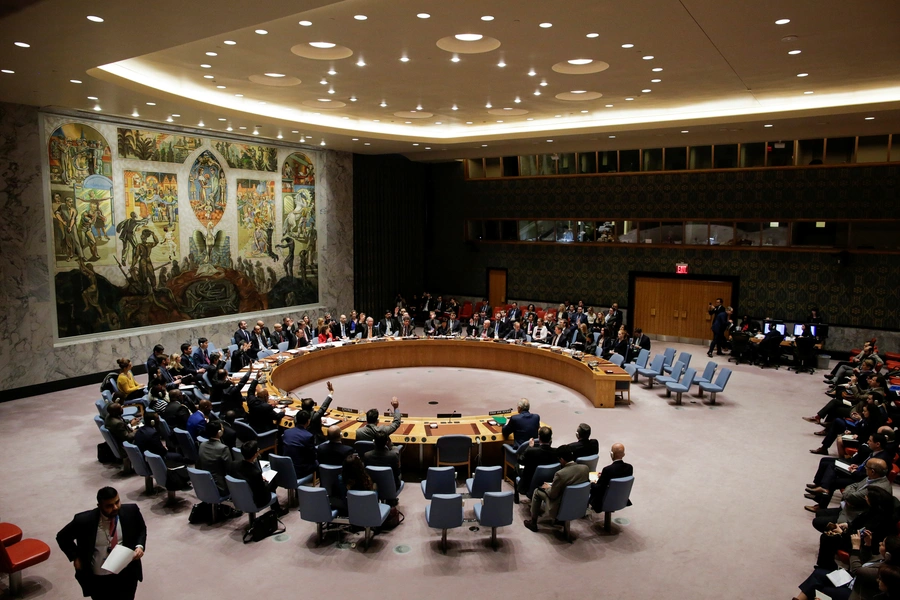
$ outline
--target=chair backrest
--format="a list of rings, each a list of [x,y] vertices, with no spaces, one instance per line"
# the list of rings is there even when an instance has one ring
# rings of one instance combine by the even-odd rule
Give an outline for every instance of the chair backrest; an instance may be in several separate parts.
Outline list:
[[[661,374],[664,366],[664,362],[665,358],[663,355],[657,354],[653,359],[650,365],[649,370],[655,373]]]
[[[472,498],[482,498],[486,493],[500,492],[502,485],[502,478],[503,474],[501,466],[480,466],[476,468],[473,479],[471,495]]]
[[[299,498],[299,508],[301,519],[305,521],[317,523],[324,523],[331,522],[334,516],[326,490],[322,488],[317,488],[305,486],[299,486],[298,490]]]
[[[98,428],[99,429],[104,427],[104,420],[98,415],[94,415],[93,419]]]
[[[136,474],[142,477],[152,477],[153,474],[145,460],[143,455],[138,447],[127,441],[122,444],[126,454],[131,462]]]
[[[645,368],[649,359],[649,350],[642,348],[639,353],[635,362],[636,365],[640,368]]]
[[[287,489],[298,489],[298,480],[293,462],[289,457],[278,455],[270,453],[268,458],[270,462],[271,469],[277,472],[275,476],[276,486]]]
[[[664,349],[664,366],[671,365],[674,358],[676,352],[674,348],[669,348]]]
[[[472,441],[470,437],[465,435],[445,435],[438,438],[436,445],[437,449],[438,457],[441,462],[453,463],[468,462],[472,445]]]
[[[107,413],[106,409],[107,401],[102,397],[95,402],[95,407],[97,408],[99,416],[103,419],[107,418]]]
[[[253,493],[250,489],[250,484],[244,480],[235,478],[230,475],[225,475],[225,482],[228,487],[228,491],[231,495],[231,500],[234,504],[235,508],[246,513],[252,513],[259,512],[259,508],[253,500]]]
[[[610,356],[609,361],[616,366],[621,367],[624,362],[624,357],[618,353],[614,353]]]
[[[567,486],[563,492],[557,517],[558,520],[564,521],[568,521],[584,517],[587,510],[590,494],[590,489],[591,483],[588,481],[583,483]]]
[[[198,456],[195,442],[188,431],[176,427],[174,430],[176,440],[183,454],[189,461],[194,462],[196,461]]]
[[[196,469],[191,467],[187,467],[188,474],[197,498],[203,502],[214,504],[222,500],[214,479],[210,471]]]
[[[241,419],[235,419],[234,424],[237,438],[243,441],[247,441],[254,440],[258,438],[257,432],[247,423]]]
[[[320,487],[326,490],[330,498],[342,498],[346,496],[346,490],[341,483],[340,477],[342,473],[342,466],[338,465],[319,464],[319,473]]]
[[[455,493],[445,494],[439,493],[432,496],[429,514],[428,523],[430,527],[440,529],[446,529],[460,527],[463,522],[463,502],[461,494]]]
[[[685,352],[681,352],[678,358],[678,362],[682,362],[686,368],[690,366],[690,362],[692,358],[692,354]]]
[[[672,368],[670,375],[676,382],[679,381],[684,371],[685,367],[684,363],[680,362],[676,362]]]
[[[347,493],[347,503],[349,522],[353,525],[364,527],[376,527],[382,524],[386,515],[382,516],[382,512],[380,508],[376,492],[372,491],[365,491],[349,490]]]
[[[232,338],[232,342],[227,348],[230,356],[233,353],[238,350],[238,346],[236,343],[232,343],[234,342],[234,338]]]
[[[715,373],[716,369],[718,368],[718,364],[712,361],[708,361],[702,375],[702,379],[706,380],[707,382],[711,382]]]
[[[553,464],[541,465],[536,468],[526,496],[531,497],[536,489],[545,482],[551,482],[555,473],[562,467],[559,463]]]
[[[610,484],[603,501],[603,505],[600,512],[612,512],[626,508],[634,482],[634,475],[626,477],[614,479],[610,480]]]
[[[686,369],[682,378],[680,384],[689,388],[693,383],[696,376],[696,370],[692,368]]]
[[[148,451],[144,451],[144,456],[149,467],[157,484],[162,487],[166,487],[167,477],[167,468],[163,458],[160,456],[147,450]]]
[[[482,526],[489,527],[499,527],[511,525],[513,521],[514,493],[510,491],[501,492],[486,492],[483,497],[483,502],[479,521]]]
[[[456,490],[456,477],[455,468],[450,465],[445,467],[429,467],[425,484],[425,497],[431,499],[434,494],[454,494]]]
[[[231,369],[232,361],[230,358],[226,360],[225,363],[224,367],[227,372],[231,372]]]
[[[257,360],[261,360],[275,353],[268,349],[262,349],[258,352],[257,359]]]
[[[590,471],[592,472],[596,471],[597,465],[599,461],[599,454],[596,454],[577,458],[575,463],[587,465]]]
[[[357,455],[361,458],[363,458],[367,452],[374,450],[375,446],[373,441],[362,440],[354,441],[354,449]]]
[[[732,372],[730,368],[723,368],[719,373],[714,384],[724,389],[729,379]]]
[[[387,466],[367,466],[366,471],[376,487],[377,494],[380,501],[397,499],[398,493],[395,482],[392,468]]]
[[[109,446],[113,453],[118,459],[122,460],[122,454],[120,449],[118,445],[106,427],[103,424],[100,428],[101,433],[108,446]]]
[[[284,341],[279,343],[278,342],[277,347],[279,352],[284,352],[289,349],[289,341]]]

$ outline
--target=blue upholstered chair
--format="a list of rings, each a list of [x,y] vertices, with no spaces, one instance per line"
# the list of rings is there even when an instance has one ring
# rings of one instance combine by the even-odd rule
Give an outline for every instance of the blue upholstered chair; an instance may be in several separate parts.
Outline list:
[[[183,455],[189,463],[195,463],[198,457],[197,447],[194,440],[188,431],[176,427],[173,429],[176,440]]]
[[[632,376],[633,381],[637,382],[637,371],[641,368],[646,368],[649,357],[649,350],[641,349],[634,363],[625,363],[622,367],[628,374]]]
[[[614,479],[610,480],[610,485],[603,500],[603,504],[600,511],[605,513],[604,529],[609,532],[611,528],[611,513],[625,508],[630,505],[629,497],[633,487],[634,479],[634,475],[626,477]]]
[[[362,460],[365,454],[375,449],[374,441],[364,440],[359,440],[354,442],[354,451]]]
[[[700,383],[698,386],[700,390],[700,397],[702,397],[704,391],[711,393],[711,403],[715,404],[716,394],[724,390],[732,372],[730,368],[723,368],[719,373],[716,379],[715,383]]]
[[[289,348],[289,341],[284,341],[277,344],[277,348],[279,353],[287,351]]]
[[[230,495],[221,496],[212,474],[208,471],[188,467],[187,471],[194,490],[195,494],[200,501],[211,505],[211,519],[209,524],[215,523],[217,519],[217,513],[218,505],[227,500],[230,499]]]
[[[690,388],[693,384],[694,379],[696,375],[696,371],[692,368],[688,368],[679,382],[666,382],[666,394],[668,398],[672,392],[676,392],[676,405],[681,405],[682,394],[690,391]]]
[[[425,481],[421,481],[421,489],[426,499],[432,499],[434,494],[454,494],[456,491],[456,484],[455,467],[429,467]]]
[[[153,474],[143,455],[138,447],[131,443],[126,441],[123,445],[124,450],[130,461],[135,473],[145,479],[145,493],[149,495],[154,493]]]
[[[678,358],[675,362],[676,364],[680,362],[684,365],[684,369],[689,367],[692,356],[689,352],[682,352],[678,357]],[[671,373],[673,367],[668,365],[664,367],[664,373]]]
[[[397,488],[395,482],[392,468],[387,466],[366,466],[366,471],[375,485],[377,494],[379,501],[395,507],[398,502],[399,493],[405,488],[405,482],[401,480],[399,491]]]
[[[680,381],[686,367],[685,364],[679,361],[674,364],[670,370],[670,375],[660,375],[655,378],[656,383],[666,384]]]
[[[564,533],[567,540],[571,542],[570,531],[570,522],[573,520],[583,518],[587,511],[591,488],[591,483],[588,481],[583,483],[567,486],[563,492],[558,513],[556,518],[564,523]]]
[[[445,435],[438,438],[436,445],[436,464],[439,468],[444,465],[459,466],[466,465],[466,477],[468,478],[471,473],[471,457],[472,439],[466,435]]]
[[[382,526],[390,511],[390,507],[385,504],[379,503],[376,492],[372,491],[366,491],[348,490],[347,495],[348,518],[351,525],[365,528],[364,549],[368,550],[371,528]]]
[[[653,359],[649,367],[643,368],[638,368],[635,377],[635,381],[637,381],[637,376],[640,375],[646,377],[649,382],[649,387],[652,388],[653,384],[653,379],[661,375],[664,364],[665,356],[657,354]]]
[[[254,502],[252,492],[249,485],[245,480],[226,475],[226,483],[234,505],[239,510],[248,513],[250,525],[254,522],[257,513],[276,502],[277,498],[275,493],[270,493],[270,499],[266,504],[258,505]]]
[[[622,367],[624,363],[624,356],[617,353],[613,353],[609,358],[609,362],[610,362],[616,366]]]
[[[513,508],[514,500],[512,490],[503,492],[485,492],[481,504],[474,505],[475,519],[482,527],[491,527],[491,546],[496,550],[497,546],[496,531],[498,527],[511,525],[513,521]]]
[[[591,455],[577,458],[575,463],[587,465],[590,471],[593,472],[597,470],[597,466],[599,461],[599,454],[594,454],[596,455]]]
[[[144,452],[144,456],[149,467],[158,486],[167,489],[167,504],[173,503],[176,499],[175,490],[169,490],[166,486],[168,479],[168,469],[163,458],[160,456],[148,450]]]
[[[562,467],[558,462],[553,464],[540,465],[536,468],[531,481],[526,490],[526,497],[530,499],[533,495],[535,489],[536,489],[546,482],[551,482],[555,473]],[[519,490],[520,478],[517,476],[515,488],[515,503],[519,504]]]
[[[475,469],[474,477],[466,480],[466,484],[467,490],[471,498],[482,498],[486,492],[500,492],[502,484],[502,467],[498,466],[480,466]]]
[[[292,460],[288,457],[274,454],[270,454],[268,458],[272,470],[276,471],[275,480],[277,486],[288,490],[288,497],[289,505],[293,506],[297,504],[297,491],[300,486],[307,486],[313,484],[315,477],[315,472],[300,478],[297,477]]]
[[[709,360],[702,374],[698,376],[694,379],[694,383],[699,385],[701,383],[711,383],[719,364]]]
[[[319,484],[321,488],[325,489],[332,505],[342,508],[346,507],[346,489],[341,479],[342,469],[342,465],[334,465],[320,464],[318,468],[319,478]]]
[[[667,347],[664,351],[663,355],[664,357],[664,361],[663,365],[664,367],[672,365],[674,360],[675,352],[675,348]]]
[[[271,451],[276,449],[278,432],[277,428],[262,432],[255,431],[244,419],[239,418],[234,421],[238,439],[243,442],[255,439],[258,443],[259,449],[264,452]]]
[[[431,496],[431,502],[426,508],[425,513],[426,521],[430,527],[442,530],[441,547],[442,551],[446,554],[447,534],[448,529],[462,526],[463,520],[463,502],[461,494],[455,493],[446,494],[436,493]]]
[[[327,525],[333,522],[338,517],[338,511],[332,508],[326,490],[322,488],[318,488],[302,485],[298,487],[299,503],[299,510],[301,519],[305,521],[315,523],[317,527],[318,542],[323,541]]]

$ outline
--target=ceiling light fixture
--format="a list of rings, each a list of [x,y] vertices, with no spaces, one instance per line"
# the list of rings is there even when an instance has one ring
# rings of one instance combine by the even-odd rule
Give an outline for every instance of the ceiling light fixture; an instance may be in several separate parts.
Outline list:
[[[530,76],[535,76],[536,74],[535,70],[533,69],[531,69],[527,74]]]
[[[366,64],[362,58],[361,58],[356,62],[357,66],[361,67],[366,66]]]
[[[569,93],[576,94],[581,94],[586,93],[586,90],[573,90]]]
[[[494,19],[494,17],[490,15],[485,15],[481,17],[482,22],[483,21],[493,21]]]
[[[794,50],[792,50],[787,53],[790,55],[796,55],[801,54],[802,51],[798,49]]]
[[[226,118],[218,118],[218,122],[219,121],[223,122],[227,120]]]
[[[540,86],[545,87],[549,84],[544,80],[539,83]]]
[[[149,106],[156,106],[156,103],[154,102],[146,102],[146,105]]]
[[[784,25],[790,23],[790,19],[783,18],[775,21],[775,24],[778,25]]]
[[[611,108],[615,106],[612,104],[606,104],[605,107],[607,108]]]
[[[217,89],[226,89],[226,86],[222,85],[216,85]]]
[[[363,21],[367,20],[367,16],[365,15],[363,15],[359,14],[361,15],[356,15],[355,14],[354,19],[359,21]]]
[[[268,34],[268,31],[263,29],[256,29],[255,32],[256,33],[260,35],[264,35]]]
[[[178,118],[182,116],[181,115],[176,113],[174,113],[173,112],[172,117]]]
[[[259,135],[259,131],[256,129],[254,129],[253,134],[254,135]]]
[[[642,93],[650,93],[653,91],[649,88],[641,89]]]
[[[326,72],[330,75],[336,75],[337,73],[334,69],[333,67]]]
[[[96,101],[97,99],[98,101],[98,97],[94,96],[88,96],[87,99]]]
[[[599,37],[599,33],[593,32],[586,34],[587,39],[588,38],[595,38]]]
[[[439,121],[436,121],[435,123],[436,125],[440,125],[443,123]]]
[[[450,62],[456,63],[460,62],[460,58],[456,55],[454,55],[450,60],[452,61]]]
[[[581,113],[584,114],[588,113],[590,111],[586,110],[582,110]]]
[[[464,41],[479,41],[484,37],[480,34],[467,33],[465,34],[457,34],[454,36],[457,40]]]
[[[229,125],[230,126],[226,127],[226,131],[233,131],[233,127]]]
[[[805,90],[804,95],[810,95],[815,93],[812,91],[806,91]]]
[[[418,111],[424,110],[421,104],[417,104],[416,109]]]
[[[325,140],[324,139],[320,142],[320,146],[325,146],[326,144]]]
[[[797,77],[803,78],[808,76],[808,73],[800,73],[796,75],[798,76]]]
[[[205,125],[203,121],[201,119],[198,124],[199,127],[204,127]]]
[[[174,120],[170,115],[168,118],[167,116],[166,122],[170,122],[170,123],[174,121]]]
[[[534,93],[535,96],[540,96],[541,94],[540,90],[536,90]]]
[[[554,141],[551,139],[547,139],[546,142],[551,143]]]
[[[235,94],[235,97],[243,97],[243,94]]]
[[[539,27],[542,28],[546,29],[552,27],[552,23],[546,22],[544,22],[539,24]]]
[[[641,58],[644,60],[651,60],[655,58],[653,55],[646,55]]]
[[[5,74],[13,74],[16,73],[12,70],[6,69],[2,69],[0,72],[4,73]]]
[[[14,45],[18,47],[25,48],[30,48],[30,44],[29,44],[22,42],[16,41],[18,42],[14,42]]]
[[[587,59],[581,58],[583,59],[571,59],[567,61],[569,64],[576,65],[584,65],[589,64],[593,62],[593,59]]]
[[[131,115],[133,117],[138,117],[140,116],[137,110],[134,110]]]
[[[451,108],[451,110],[456,111],[458,110],[458,107],[455,103]]]
[[[203,78],[210,79],[214,79],[214,76],[212,75],[204,75]]]
[[[651,83],[659,83],[663,80],[656,78],[658,79],[651,79]]]
[[[101,111],[102,110],[100,106],[98,105],[96,106],[95,106],[93,110],[97,111]]]
[[[773,124],[765,124],[764,127],[767,128],[772,128],[773,126]]]
[[[662,72],[664,68],[658,67],[651,69],[653,73],[654,72]]]
[[[866,119],[864,120],[873,120],[876,118],[873,116],[869,116],[864,118]]]
[[[625,100],[628,101],[632,101],[635,99],[632,97],[626,97]]]
[[[614,135],[608,135],[609,139],[614,139],[617,137]]]
[[[202,67],[200,68],[204,68],[208,69],[213,67],[209,64],[204,64],[206,63],[199,65]]]
[[[265,73],[265,76],[273,78],[280,78],[285,77],[285,75],[280,73],[270,72],[269,73]]]
[[[387,103],[384,101],[383,100],[380,104],[380,105],[382,108],[387,107]]]
[[[350,99],[351,102],[356,102],[357,100],[358,99],[354,96],[351,96]]]
[[[407,62],[410,60],[407,56],[402,56],[399,60],[402,62],[406,63]]]
[[[323,85],[327,85],[328,83],[328,82],[324,77],[319,83]]]
[[[300,25],[306,27],[308,27],[312,25],[312,22],[308,20],[302,20],[297,23]]]
[[[310,42],[309,45],[316,48],[323,49],[329,49],[335,47],[336,43],[326,42]]]
[[[625,49],[629,49],[634,47],[634,44],[628,43],[624,44],[623,43],[621,47]]]
[[[681,130],[682,135],[683,134],[685,134],[689,133],[689,130]]]
[[[205,53],[206,56],[214,57],[218,55],[216,52],[212,52],[210,51]]]
[[[328,90],[329,95],[330,94],[334,94],[335,92],[336,91],[332,88]]]
[[[521,101],[520,97],[517,96],[514,101],[516,104],[521,103]]]
[[[492,108],[492,105],[490,101],[488,101],[485,106],[485,107],[489,109]]]
[[[70,82],[76,84],[80,84],[83,82],[80,80],[74,79],[70,79]]]
[[[100,23],[104,22],[104,19],[98,16],[90,15],[86,17],[88,20],[96,23]]]
[[[431,15],[427,13],[418,13],[416,16],[421,19],[426,19],[430,18]]]
[[[501,59],[497,64],[497,66],[502,68],[508,65]]]
[[[280,133],[276,136],[277,138],[278,139],[283,139],[283,135]]]
[[[554,115],[554,118],[560,118],[563,116],[559,114],[556,115]]]
[[[321,98],[317,100],[320,102],[330,102],[333,100],[325,98]]]
[[[236,45],[236,42],[232,40],[225,40],[223,43],[227,45],[232,45],[230,46]]]
[[[364,144],[365,146],[369,146],[372,144],[368,142],[365,142]]]

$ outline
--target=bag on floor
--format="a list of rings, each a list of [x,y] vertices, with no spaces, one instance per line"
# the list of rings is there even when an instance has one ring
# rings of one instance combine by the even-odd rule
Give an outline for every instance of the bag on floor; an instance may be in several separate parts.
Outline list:
[[[186,467],[168,468],[166,478],[166,489],[170,491],[179,491],[187,489],[190,489],[190,482]]]
[[[115,456],[109,446],[105,441],[97,445],[97,461],[103,464],[108,464],[121,463],[121,460]]]
[[[213,513],[211,504],[205,502],[201,502],[193,505],[189,517],[189,524],[207,524],[211,523]]]
[[[380,528],[383,530],[390,530],[395,528],[405,520],[405,515],[395,506],[390,509],[389,514]]]
[[[273,510],[270,510],[255,519],[243,536],[243,543],[257,542],[276,534],[284,533],[286,529]]]

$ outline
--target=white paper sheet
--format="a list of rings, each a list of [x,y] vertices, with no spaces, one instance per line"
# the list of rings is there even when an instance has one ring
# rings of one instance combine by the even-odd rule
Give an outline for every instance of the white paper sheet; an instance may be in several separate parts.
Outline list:
[[[278,472],[274,470],[269,470],[262,473],[262,476],[266,483],[270,483],[274,479]]]
[[[299,409],[296,409],[286,408],[284,410],[286,416],[294,418],[299,411]]]
[[[127,547],[121,544],[117,544],[112,550],[103,564],[101,568],[113,574],[118,574],[134,559],[134,550]]]
[[[191,385],[179,384],[178,390],[186,390],[193,389],[197,386],[194,385]]]
[[[840,587],[849,583],[852,579],[852,577],[848,571],[843,569],[838,569],[826,575],[835,587]]]
[[[845,471],[849,472],[849,468],[850,464],[842,461],[835,461],[835,467],[836,467]]]
[[[336,419],[328,417],[323,417],[321,420],[323,426],[328,427],[332,426],[330,425],[335,425],[341,422],[339,419]]]

